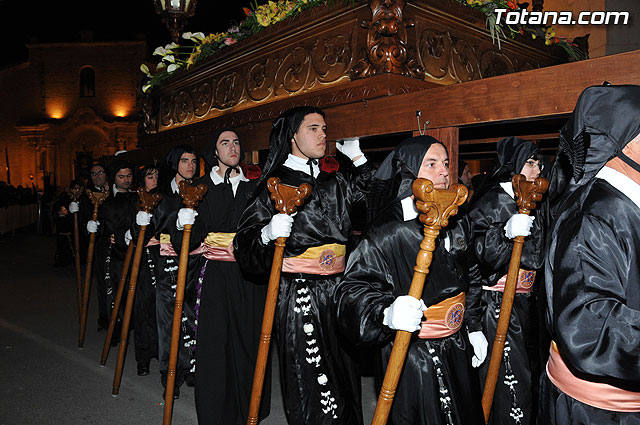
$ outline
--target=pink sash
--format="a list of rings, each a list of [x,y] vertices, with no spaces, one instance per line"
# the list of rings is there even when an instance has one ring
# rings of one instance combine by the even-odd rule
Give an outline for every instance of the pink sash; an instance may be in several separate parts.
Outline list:
[[[428,307],[424,314],[427,320],[421,322],[421,328],[417,336],[422,339],[434,339],[447,337],[457,332],[461,327],[464,315],[465,303],[465,293],[462,292],[457,295],[444,300],[438,303]]]
[[[528,293],[532,291],[533,285],[535,280],[536,272],[522,269],[519,269],[518,277],[516,283],[516,293]],[[503,275],[494,286],[483,286],[482,288],[485,290],[504,292],[507,276],[508,275]]]
[[[316,275],[333,275],[343,272],[345,268],[345,255],[346,249],[344,245],[336,244],[329,244],[310,248],[302,254],[298,256],[285,258],[283,260],[282,272],[287,273],[302,273]]]
[[[561,391],[571,397],[579,401],[594,407],[610,411],[627,412],[640,412],[640,393],[629,391],[603,383],[587,381],[577,377],[568,369],[557,349],[556,343],[552,341],[550,349],[550,356],[546,366],[546,371],[549,378],[554,385]]]

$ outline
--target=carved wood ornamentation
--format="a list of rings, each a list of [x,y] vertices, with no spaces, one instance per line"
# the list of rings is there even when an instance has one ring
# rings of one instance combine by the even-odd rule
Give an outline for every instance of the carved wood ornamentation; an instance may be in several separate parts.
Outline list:
[[[536,44],[530,40],[502,40],[502,50],[494,44],[485,27],[482,13],[448,0],[370,0],[359,2],[354,6],[310,9],[293,19],[268,28],[258,37],[247,39],[206,60],[191,71],[173,79],[143,98],[141,131],[150,137],[142,138],[142,146],[163,143],[186,141],[193,135],[210,128],[248,126],[250,131],[252,124],[271,120],[291,106],[312,105],[325,108],[424,89],[435,86],[459,83],[562,63],[562,58],[543,46],[543,40]],[[172,132],[171,136],[160,136],[166,131],[188,126],[198,124],[198,129]]]
[[[420,34],[418,47],[420,62],[425,70],[425,79],[430,79],[453,83],[469,81],[511,73],[524,71],[535,68],[535,64],[529,61],[522,55],[509,54],[501,50],[496,50],[492,44],[485,45],[473,44],[468,40],[460,38],[447,31],[438,31],[427,29]]]
[[[278,51],[255,60],[249,64],[204,81],[199,81],[180,91],[160,97],[160,127],[168,127],[202,119],[219,111],[225,111],[240,105],[246,107],[273,98],[283,98],[307,92],[319,86],[334,83],[339,80],[348,78],[347,73],[352,63],[352,35],[337,34],[294,47],[291,51]]]
[[[351,79],[368,77],[382,73],[391,73],[424,79],[424,70],[420,67],[415,59],[410,57],[407,46],[407,29],[414,26],[413,20],[404,18],[403,11],[407,0],[371,0],[369,4],[372,14],[372,20],[363,22],[362,27],[368,30],[367,37],[367,55],[356,64],[351,73]]]

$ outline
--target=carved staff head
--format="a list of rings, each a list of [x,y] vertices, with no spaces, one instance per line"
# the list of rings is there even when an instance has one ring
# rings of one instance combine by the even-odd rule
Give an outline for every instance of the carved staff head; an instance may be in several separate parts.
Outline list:
[[[276,177],[271,177],[267,182],[267,187],[271,195],[271,199],[275,201],[275,208],[281,213],[289,214],[290,215],[296,212],[297,207],[301,206],[306,198],[311,195],[311,186],[305,183],[302,184],[298,187],[282,184],[280,183],[280,179]]]
[[[427,179],[417,178],[413,184],[413,193],[416,199],[416,207],[421,214],[419,219],[426,227],[430,227],[436,229],[447,226],[449,217],[457,214],[459,206],[463,204],[467,198],[468,194],[468,190],[464,185],[456,184],[452,185],[450,189],[435,189],[433,183]]]
[[[144,188],[140,187],[137,191],[139,199],[139,210],[149,213],[155,208],[162,198],[161,194],[157,193],[151,193],[147,192]]]
[[[110,191],[102,192],[95,192],[87,189],[87,194],[94,207],[92,216],[93,220],[97,220],[99,206],[102,204],[109,195]]]
[[[208,189],[206,185],[202,184],[195,186],[189,185],[185,180],[181,180],[179,184],[179,192],[185,206],[186,207],[191,209],[195,209],[206,193]]]
[[[514,191],[516,202],[519,209],[519,213],[528,214],[534,209],[536,208],[536,202],[541,200],[549,185],[549,183],[547,179],[539,177],[532,182],[527,181],[525,175],[517,174],[512,177],[512,184]]]
[[[84,191],[84,188],[80,187],[73,187],[69,189],[70,196],[71,194],[72,201],[76,202]]]

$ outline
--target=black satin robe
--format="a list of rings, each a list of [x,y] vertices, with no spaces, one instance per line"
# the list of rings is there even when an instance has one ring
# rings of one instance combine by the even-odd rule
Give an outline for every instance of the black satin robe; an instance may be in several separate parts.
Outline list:
[[[351,254],[344,276],[334,294],[340,331],[354,344],[371,347],[380,347],[376,377],[379,386],[386,370],[396,332],[383,324],[383,312],[397,297],[408,294],[419,248],[424,236],[423,225],[416,219],[404,221],[401,205],[397,202],[381,213],[371,226],[356,249]],[[414,337],[411,341],[392,407],[388,423],[420,425],[457,424],[466,425],[483,423],[480,388],[477,376],[471,365],[473,350],[463,325],[459,331],[447,337],[436,339],[421,339]],[[464,218],[457,220],[451,218],[449,227],[441,231],[425,283],[422,298],[428,307],[469,289],[469,270],[473,265],[473,255],[469,255],[470,227]],[[478,313],[473,307],[465,310],[465,323]],[[450,253],[444,247],[445,234],[451,242]],[[473,295],[467,297],[467,307],[475,305]],[[441,392],[448,391],[449,401],[441,401]]]
[[[100,317],[104,317],[102,312],[106,312],[106,317],[110,319],[112,309],[114,305],[116,293],[122,274],[129,272],[123,270],[125,256],[128,248],[124,240],[124,234],[131,227],[134,220],[130,213],[130,205],[138,195],[132,192],[119,192],[114,195],[113,190],[100,207],[98,217],[99,224],[95,245],[96,252],[95,261],[98,297]],[[118,320],[114,332],[114,342],[120,335],[120,325],[128,291],[124,290],[118,315]],[[113,234],[113,244],[111,240]]]
[[[537,410],[538,379],[540,371],[539,362],[536,297],[539,275],[532,291],[528,294],[515,294],[500,372],[498,378],[489,422],[499,424],[534,424]],[[505,236],[504,226],[511,216],[518,213],[516,202],[501,186],[497,185],[472,205],[469,218],[473,223],[475,231],[473,246],[480,265],[482,277],[481,285],[494,286],[499,279],[507,273],[513,247],[513,240]],[[489,343],[488,355],[480,370],[480,379],[483,386],[486,378],[502,300],[503,292],[482,290],[482,299],[485,310],[483,316],[483,331]],[[544,230],[543,216],[534,210],[535,219],[529,237],[525,238],[520,265],[522,269],[539,271],[544,261]]]
[[[144,238],[136,285],[135,295],[131,320],[133,325],[135,356],[138,365],[147,365],[152,358],[158,358],[158,336],[156,312],[156,299],[157,273],[159,257],[159,245],[146,246],[153,235],[153,228],[147,226]],[[136,216],[139,209],[139,197],[137,193],[130,201],[128,214],[132,217],[131,231],[132,243],[137,245],[139,228],[135,222]],[[128,293],[130,280],[128,277],[125,289]],[[138,248],[134,245],[134,255]]]
[[[244,425],[247,420],[266,295],[265,281],[258,284],[245,280],[236,262],[218,261],[204,259],[204,269],[197,320],[196,373],[195,398],[199,425],[211,425],[221,423],[231,425]],[[239,181],[235,196],[231,184],[220,183],[215,185],[208,173],[193,184],[206,184],[209,189],[197,208],[198,215],[192,230],[191,242],[194,249],[210,232],[235,233],[239,219],[255,187],[255,181]],[[261,401],[260,420],[268,416],[270,403],[270,375],[267,375]]]
[[[551,333],[558,346],[560,355],[573,374],[584,380],[609,384],[629,391],[640,392],[640,285],[640,208],[605,180],[595,179],[587,185],[578,189],[571,199],[584,198],[584,203],[576,201],[577,206],[570,202],[556,224],[546,264],[547,283],[553,287],[552,312],[548,319]],[[626,413],[603,410],[582,403],[564,394],[551,384],[545,374],[543,378],[541,409],[541,423],[570,425],[575,424],[640,424],[640,413]]]
[[[154,211],[151,221],[145,232],[146,239],[155,236],[159,241],[161,234],[171,234],[171,242],[177,255],[173,256],[159,255],[156,269],[156,310],[158,341],[158,355],[162,386],[166,385],[170,351],[173,319],[179,262],[181,237],[176,236],[176,222],[178,210],[184,206],[179,195],[168,190],[162,193],[163,198]],[[192,348],[195,343],[195,321],[196,287],[201,269],[201,255],[189,255],[186,281],[178,353],[175,384],[179,386],[183,383],[185,378],[195,366],[195,357]]]
[[[362,423],[360,380],[351,347],[338,337],[332,296],[340,274],[327,276],[282,273],[277,303],[274,332],[278,346],[285,412],[290,424],[343,424],[356,425]],[[298,256],[308,248],[331,243],[348,244],[352,228],[350,213],[355,206],[365,202],[365,192],[371,179],[372,169],[368,164],[335,173],[322,172],[315,178],[282,165],[274,174],[285,184],[296,186],[306,182],[312,186],[312,194],[298,210],[290,236],[287,240],[284,257]],[[243,213],[234,242],[236,259],[245,273],[258,274],[264,282],[268,281],[274,250],[274,242],[264,245],[261,239],[261,230],[277,212],[265,186]]]

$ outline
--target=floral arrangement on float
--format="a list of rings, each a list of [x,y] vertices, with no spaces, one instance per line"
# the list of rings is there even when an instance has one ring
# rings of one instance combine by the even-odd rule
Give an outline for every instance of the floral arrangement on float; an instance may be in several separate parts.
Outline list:
[[[564,49],[571,59],[575,61],[586,59],[584,52],[572,41],[563,37],[557,37],[554,29],[550,26],[540,25],[504,24],[497,21],[496,9],[503,9],[509,12],[522,10],[528,7],[529,3],[520,3],[510,0],[454,0],[469,7],[482,11],[486,16],[486,24],[491,34],[492,39],[500,46],[500,37],[507,38],[506,30],[510,38],[514,38],[518,35],[528,35],[533,39],[544,38],[546,46],[557,45]]]
[[[200,61],[215,54],[224,48],[256,34],[268,27],[296,16],[301,12],[315,7],[338,3],[342,0],[270,0],[266,4],[258,5],[256,0],[252,9],[244,8],[245,18],[242,22],[229,28],[224,32],[210,34],[186,32],[182,34],[185,44],[170,43],[163,47],[157,47],[152,55],[162,57],[153,74],[146,64],[141,64],[140,69],[147,77],[141,91],[146,93],[170,78],[178,71],[187,70]],[[486,23],[494,42],[500,47],[500,37],[506,38],[508,33],[509,37],[514,38],[518,35],[530,35],[532,39],[543,37],[546,45],[557,45],[563,48],[573,60],[580,60],[585,58],[581,50],[572,42],[564,38],[556,37],[553,27],[533,26],[517,24],[511,25],[498,23],[495,9],[505,9],[515,11],[528,6],[528,4],[519,4],[513,1],[495,0],[452,0],[468,7],[480,10],[486,15]],[[343,0],[346,4],[355,5],[355,0]]]

